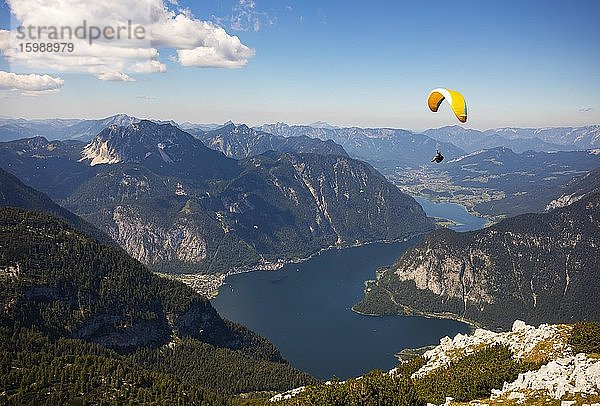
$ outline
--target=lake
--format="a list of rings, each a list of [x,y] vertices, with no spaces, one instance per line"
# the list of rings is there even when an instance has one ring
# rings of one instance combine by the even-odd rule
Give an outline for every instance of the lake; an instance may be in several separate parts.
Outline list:
[[[454,220],[459,225],[451,227],[451,228],[457,231],[469,231],[483,228],[487,222],[486,218],[471,215],[462,205],[453,203],[440,203],[431,201],[421,197],[415,197],[415,199],[424,209],[428,216],[433,217],[438,217]]]
[[[359,375],[374,369],[389,370],[398,364],[394,354],[404,348],[414,348],[438,343],[440,338],[470,331],[470,327],[457,321],[416,317],[394,316],[376,317],[360,315],[352,311],[351,307],[363,297],[364,280],[375,278],[375,271],[379,268],[392,263],[408,248],[419,240],[414,239],[407,242],[389,244],[377,243],[353,248],[328,250],[300,264],[289,264],[278,271],[261,271],[234,275],[227,278],[218,295],[211,302],[223,317],[241,323],[273,342],[292,365],[321,379],[328,379],[334,376],[343,379]],[[486,223],[484,219],[463,217],[463,213],[451,204],[443,203],[423,204],[428,215],[453,219],[469,229],[477,228],[477,224]]]

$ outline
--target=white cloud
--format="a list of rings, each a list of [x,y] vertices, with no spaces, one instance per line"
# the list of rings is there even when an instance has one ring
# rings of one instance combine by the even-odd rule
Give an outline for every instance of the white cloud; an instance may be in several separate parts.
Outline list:
[[[54,94],[58,93],[61,90],[57,89],[47,89],[49,90],[31,91],[23,91],[22,90],[21,95],[25,96],[34,97],[45,95]]]
[[[10,47],[10,31],[6,30],[1,30],[0,28],[0,52],[2,52]]]
[[[253,0],[238,0],[237,4],[234,6],[233,11],[230,17],[231,29],[238,31],[248,31],[252,30],[258,32],[261,28],[263,23],[270,25],[276,24],[277,18],[266,12],[262,12],[257,10],[256,2]],[[288,10],[292,10],[291,6],[287,6]]]
[[[232,29],[240,31],[248,31],[252,27],[256,31],[260,31],[260,20],[255,10],[257,4],[252,0],[239,0],[238,4],[234,8],[234,12],[231,18],[231,25]]]
[[[224,29],[214,26],[209,23],[204,23],[212,29],[204,37],[202,46],[194,46],[187,49],[178,49],[177,52],[180,63],[184,66],[210,67],[233,68],[239,68],[245,66],[254,55],[256,51],[242,44],[238,37],[227,34]]]
[[[130,71],[138,73],[162,73],[167,71],[166,65],[156,60],[151,60],[147,61],[143,61],[137,62],[129,67]]]
[[[61,77],[52,77],[48,75],[26,74],[18,74],[4,71],[0,71],[0,90],[19,91],[24,95],[29,96],[34,96],[58,92],[65,82]]]
[[[97,75],[97,78],[104,81],[133,81],[135,80],[126,74],[121,72],[102,72]]]
[[[128,74],[135,73],[158,73],[167,71],[167,66],[160,61],[158,48],[172,48],[179,56],[178,60],[183,66],[237,68],[245,66],[255,51],[240,42],[239,37],[230,35],[219,25],[194,18],[189,10],[172,10],[168,7],[177,6],[177,2],[169,0],[60,0],[7,0],[10,9],[22,26],[47,27],[69,27],[74,30],[85,22],[89,34],[92,26],[102,29],[106,27],[128,27],[130,20],[132,28],[143,27],[143,38],[128,37],[129,32],[123,29],[121,39],[96,38],[91,46],[88,39],[64,39],[60,42],[74,42],[75,52],[18,52],[16,48],[20,42],[35,42],[39,39],[16,40],[17,32],[0,30],[0,49],[4,49],[4,55],[14,70],[19,67],[44,70],[50,69],[62,72],[80,72],[89,73],[103,80],[133,80]],[[39,42],[47,42],[49,30],[45,30]]]
[[[214,48],[208,47],[200,47],[189,50],[179,50],[177,51],[180,63],[184,66],[211,67],[226,68],[240,68],[247,64],[249,58],[253,56],[254,54],[253,50],[248,50],[246,54],[232,54],[228,55],[220,52]]]

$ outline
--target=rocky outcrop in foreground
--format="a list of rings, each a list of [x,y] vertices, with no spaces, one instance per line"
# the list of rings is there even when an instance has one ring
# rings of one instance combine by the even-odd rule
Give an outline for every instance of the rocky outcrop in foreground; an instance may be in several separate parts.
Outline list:
[[[413,359],[402,361],[397,367],[385,373],[370,372],[360,377],[343,382],[328,382],[322,387],[302,387],[279,394],[271,398],[271,402],[279,402],[285,405],[298,404],[316,404],[329,396],[335,399],[355,399],[355,391],[369,399],[394,399],[404,405],[413,404],[402,397],[392,397],[399,391],[406,396],[417,393],[413,400],[417,405],[489,405],[548,404],[565,406],[574,405],[600,405],[600,359],[598,355],[600,326],[594,323],[566,324],[543,324],[536,328],[517,319],[509,332],[495,332],[484,329],[476,329],[470,334],[458,334],[453,338],[445,337],[440,340],[439,344]],[[511,355],[509,360],[494,357],[492,365],[489,358],[479,355],[492,348],[507,348]],[[524,366],[520,373],[512,375],[501,375],[503,368],[495,368],[497,363],[506,363]],[[468,360],[478,359],[476,363],[469,361],[470,374],[466,375],[456,366]],[[459,389],[475,383],[481,385],[478,390],[467,395]],[[460,402],[451,397],[453,393],[463,397]],[[364,390],[376,395],[368,397]],[[498,376],[510,377],[497,380]],[[439,401],[429,400],[432,396]],[[414,353],[422,352],[415,348]],[[488,376],[482,380],[479,376]],[[411,393],[411,384],[415,389]]]
[[[578,404],[593,404],[600,401],[600,359],[583,353],[575,354],[567,342],[573,325],[553,325],[543,324],[536,328],[517,320],[510,331],[498,333],[483,329],[476,329],[473,334],[467,335],[459,334],[452,339],[448,337],[441,338],[439,345],[423,354],[428,361],[412,376],[416,378],[424,376],[433,371],[467,355],[474,353],[484,347],[499,344],[508,346],[516,359],[535,362],[544,359],[551,359],[538,370],[530,371],[520,374],[514,382],[505,382],[501,388],[493,389],[488,400],[479,400],[476,404],[518,404],[535,399],[545,403]],[[458,404],[447,398],[446,404]],[[395,374],[395,368],[389,372]]]

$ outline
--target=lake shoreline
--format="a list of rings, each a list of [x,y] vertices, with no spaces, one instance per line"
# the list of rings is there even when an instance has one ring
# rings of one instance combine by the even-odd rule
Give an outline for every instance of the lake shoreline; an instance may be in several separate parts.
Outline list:
[[[437,319],[452,320],[460,322],[465,324],[472,328],[472,329],[483,328],[482,326],[475,321],[468,319],[462,317],[452,313],[444,313],[428,312],[414,309],[407,306],[403,306],[411,311],[407,313],[377,314],[373,313],[366,313],[355,309],[355,304],[350,309],[355,313],[363,316],[376,317],[396,316],[415,317],[421,317],[431,319]]]
[[[245,325],[272,341],[292,364],[318,377],[327,379],[334,375],[344,379],[360,375],[372,369],[388,370],[398,365],[398,360],[394,355],[403,349],[424,347],[436,343],[444,336],[454,337],[457,333],[470,334],[476,326],[473,322],[450,314],[419,314],[415,311],[409,316],[395,314],[390,317],[366,317],[352,308],[364,294],[364,282],[376,276],[378,271],[391,265],[408,249],[418,243],[429,231],[410,234],[406,232],[400,238],[334,245],[322,248],[303,258],[264,260],[252,266],[230,270],[225,285],[211,303],[223,317]],[[484,221],[470,217],[463,207],[445,205],[426,206],[427,217],[445,217],[457,220],[467,228],[480,228]],[[279,270],[280,272],[253,272],[260,270]],[[355,354],[349,360],[348,353]],[[438,229],[432,225],[430,230]]]
[[[197,293],[201,294],[211,300],[218,296],[220,288],[224,285],[227,277],[240,274],[259,271],[278,271],[287,265],[303,263],[317,256],[334,249],[339,250],[361,247],[373,244],[391,244],[410,241],[411,240],[430,233],[436,229],[444,227],[434,221],[438,218],[444,219],[453,224],[448,227],[465,225],[457,221],[447,217],[433,216],[427,215],[436,225],[431,230],[394,239],[382,239],[352,244],[332,245],[323,248],[305,257],[301,258],[270,260],[263,260],[258,264],[234,268],[225,273],[214,274],[208,290],[205,286],[200,286],[198,282],[188,274],[182,275],[174,275],[174,278],[180,280],[193,288]],[[454,204],[463,207],[467,213],[479,218],[487,220],[486,227],[491,223],[491,219],[476,212],[472,212],[469,206],[457,202],[443,201],[421,195],[414,196],[434,203],[439,203]],[[205,278],[210,278],[212,275],[201,275]]]
[[[411,240],[425,235],[437,229],[437,227],[425,232],[417,233],[395,239],[383,239],[352,244],[336,245],[332,245],[323,248],[303,258],[281,259],[273,261],[264,260],[258,264],[231,269],[231,270],[225,273],[211,274],[169,274],[158,272],[154,273],[160,276],[168,278],[178,280],[191,287],[194,291],[211,300],[217,297],[219,293],[219,289],[226,284],[225,279],[230,276],[247,273],[261,271],[271,271],[275,272],[280,270],[287,265],[294,264],[299,264],[308,261],[317,256],[332,250],[340,250],[363,247],[373,244],[393,244],[407,242]]]
[[[407,242],[414,239],[425,235],[435,230],[435,227],[434,229],[424,232],[413,234],[395,239],[384,239],[346,245],[331,245],[315,252],[306,257],[300,258],[295,258],[286,260],[280,259],[276,261],[266,261],[260,264],[231,270],[224,274],[218,274],[224,276],[220,285],[216,288],[216,292],[211,292],[210,299],[217,297],[219,288],[224,285],[227,277],[240,274],[259,271],[278,271],[287,265],[294,264],[299,264],[308,261],[317,256],[332,250],[341,250],[362,247],[374,244],[394,244],[403,242]]]
[[[499,216],[495,216],[485,215],[475,210],[475,205],[470,203],[465,203],[458,200],[451,199],[428,195],[422,194],[413,194],[412,197],[417,198],[423,199],[433,203],[454,204],[463,207],[466,211],[466,212],[472,216],[480,218],[486,221],[484,228],[488,227],[496,223],[505,217]],[[446,218],[448,220],[454,220]]]

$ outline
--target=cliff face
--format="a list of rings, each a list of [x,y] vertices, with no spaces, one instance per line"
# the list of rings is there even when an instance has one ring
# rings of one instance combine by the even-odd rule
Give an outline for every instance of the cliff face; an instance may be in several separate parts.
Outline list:
[[[406,252],[393,266],[381,273],[376,281],[369,284],[363,301],[356,306],[357,310],[369,313],[437,313],[457,316],[494,328],[507,328],[516,317],[529,323],[560,322],[600,319],[598,311],[600,304],[598,273],[600,269],[600,258],[597,251],[600,246],[600,193],[595,192],[568,206],[548,213],[523,215],[505,220],[492,227],[470,233],[458,233],[448,230],[439,230],[426,237],[421,243]]]
[[[111,233],[113,238],[118,241],[123,248],[135,258],[146,264],[152,264],[177,260],[194,264],[198,264],[206,258],[207,254],[206,240],[196,224],[183,218],[176,219],[170,227],[163,227],[158,224],[144,221],[137,208],[133,207],[116,206],[113,211],[113,219],[115,226]]]
[[[222,192],[221,199],[236,231],[247,241],[251,241],[258,250],[272,255],[278,252],[304,256],[324,247],[332,245],[348,245],[377,240],[401,238],[432,229],[432,225],[419,205],[410,197],[402,193],[369,165],[346,157],[308,154],[284,154],[257,157],[244,161],[245,171]]]
[[[177,182],[135,172],[125,175],[111,170],[100,176],[106,180],[94,182],[72,197],[71,206],[91,222],[101,225],[130,254],[144,263],[157,267],[166,264],[177,264],[187,269],[198,269],[213,273],[227,271],[227,267],[259,266],[259,261],[273,261],[307,256],[325,247],[350,245],[372,241],[399,239],[434,228],[420,206],[410,197],[402,193],[367,164],[342,156],[324,156],[309,154],[273,154],[254,157],[241,162],[241,174],[218,190],[203,192],[184,180]],[[101,188],[106,191],[96,198],[96,188]]]

